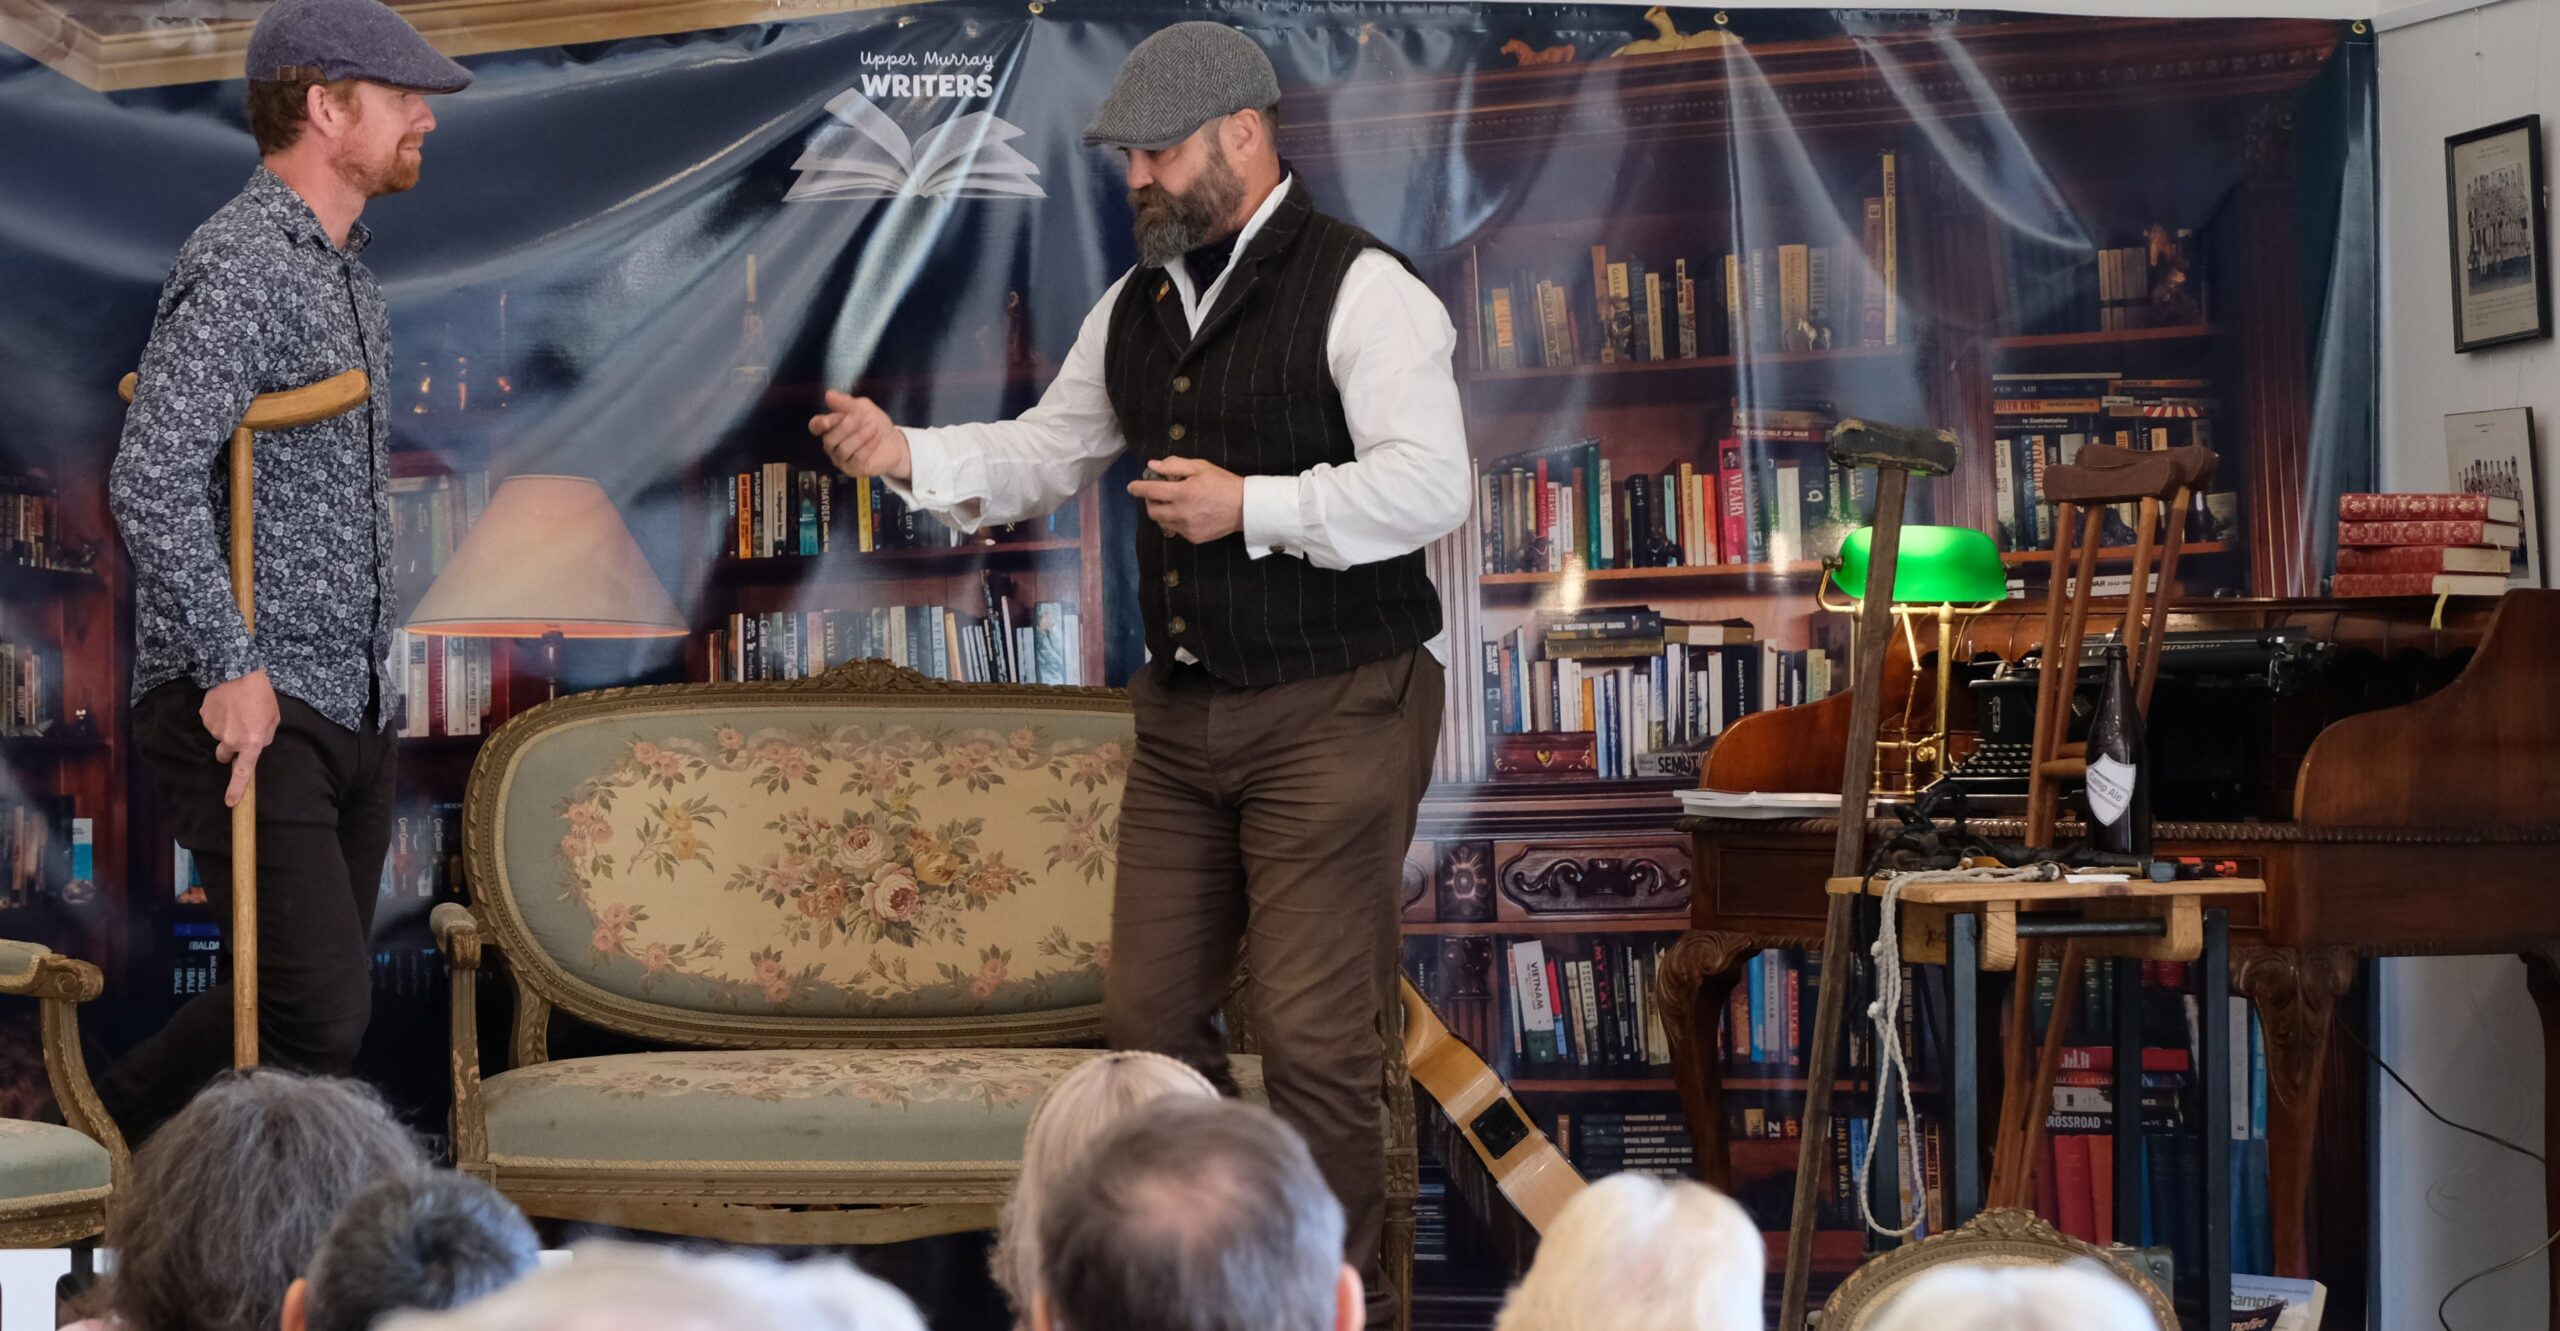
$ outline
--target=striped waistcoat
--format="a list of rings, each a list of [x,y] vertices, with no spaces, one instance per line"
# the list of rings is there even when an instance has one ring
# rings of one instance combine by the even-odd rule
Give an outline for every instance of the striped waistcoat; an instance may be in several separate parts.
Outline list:
[[[1358,229],[1314,211],[1303,184],[1295,182],[1240,254],[1196,335],[1187,328],[1180,299],[1161,269],[1140,269],[1125,284],[1110,318],[1104,372],[1106,389],[1124,439],[1149,462],[1170,455],[1201,458],[1241,475],[1297,475],[1319,465],[1352,463],[1355,451],[1327,358],[1327,332],[1343,276],[1363,250],[1386,248]],[[1440,605],[1419,552],[1342,570],[1326,570],[1286,553],[1250,559],[1241,533],[1196,546],[1141,517],[1135,525],[1146,641],[1154,657],[1185,649],[1217,678],[1240,687],[1276,684],[1345,670],[1423,645],[1441,629]]]

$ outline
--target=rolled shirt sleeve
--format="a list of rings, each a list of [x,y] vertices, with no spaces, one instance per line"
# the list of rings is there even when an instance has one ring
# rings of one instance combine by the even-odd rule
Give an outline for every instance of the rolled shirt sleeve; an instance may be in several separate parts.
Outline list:
[[[1354,262],[1344,277],[1328,332],[1328,357],[1353,443],[1354,461],[1317,466],[1297,475],[1246,477],[1243,521],[1251,555],[1294,554],[1321,568],[1347,568],[1408,554],[1459,527],[1471,502],[1469,457],[1453,367],[1455,331],[1445,310],[1429,288],[1384,251],[1369,251]]]

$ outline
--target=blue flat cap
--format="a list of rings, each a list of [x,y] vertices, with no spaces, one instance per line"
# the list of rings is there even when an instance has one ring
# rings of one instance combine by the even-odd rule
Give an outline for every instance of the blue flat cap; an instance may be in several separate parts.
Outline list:
[[[423,93],[456,93],[472,83],[470,72],[435,49],[413,26],[379,0],[276,0],[257,21],[247,48],[247,77],[252,80],[283,81],[310,78],[326,81],[355,79]]]
[[[1085,145],[1156,151],[1174,146],[1212,119],[1243,110],[1265,110],[1279,102],[1280,92],[1274,66],[1262,48],[1244,33],[1223,24],[1190,20],[1167,27],[1138,43],[1124,62],[1105,101],[1082,136]]]

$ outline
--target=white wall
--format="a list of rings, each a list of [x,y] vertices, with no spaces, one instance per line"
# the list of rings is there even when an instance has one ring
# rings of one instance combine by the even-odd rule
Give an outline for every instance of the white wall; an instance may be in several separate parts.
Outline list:
[[[2423,490],[2447,486],[2441,417],[2454,412],[2530,405],[2545,439],[2560,425],[2560,344],[2543,341],[2457,356],[2452,350],[2443,141],[2445,136],[2528,113],[2543,114],[2547,136],[2560,128],[2560,0],[2509,1],[2382,32],[2378,55],[2384,306],[2382,479],[2386,489]],[[2429,1120],[2397,1087],[2384,1085],[2378,1125],[2381,1301],[2369,1325],[2378,1328],[2435,1327],[2437,1301],[2462,1278],[2532,1247],[2545,1236],[2539,1166]],[[2542,1046],[2539,1024],[2514,958],[2396,960],[2383,965],[2382,1052],[2410,1082],[2451,1118],[2540,1149]],[[2457,1329],[2540,1326],[2545,1315],[2545,1260],[2538,1258],[2467,1288],[2449,1312]],[[2540,460],[2545,513],[2553,512],[2555,450],[2545,442]]]

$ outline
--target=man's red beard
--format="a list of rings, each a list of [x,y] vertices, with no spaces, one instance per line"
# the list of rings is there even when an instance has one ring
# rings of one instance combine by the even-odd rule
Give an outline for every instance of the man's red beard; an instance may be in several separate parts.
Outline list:
[[[338,169],[343,179],[365,197],[372,198],[406,191],[416,186],[421,176],[423,135],[404,138],[382,161],[359,162],[351,158],[342,158]]]

